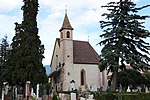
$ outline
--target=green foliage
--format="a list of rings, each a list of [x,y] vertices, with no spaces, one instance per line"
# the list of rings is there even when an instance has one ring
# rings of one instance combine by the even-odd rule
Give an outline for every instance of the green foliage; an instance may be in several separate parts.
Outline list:
[[[23,20],[21,24],[15,23],[16,26],[15,29],[16,32],[14,37],[13,38],[12,43],[11,45],[12,49],[9,55],[8,59],[6,63],[7,67],[7,73],[6,71],[7,81],[8,81],[10,85],[21,85],[23,88],[26,82],[27,81],[31,81],[31,86],[35,88],[38,83],[43,83],[47,82],[47,77],[45,68],[43,66],[42,61],[44,57],[43,55],[44,51],[44,45],[41,44],[40,38],[38,35],[38,31],[36,18],[38,10],[38,0],[24,0],[24,5],[22,6],[23,14]]]
[[[5,64],[8,58],[7,58],[9,53],[10,47],[9,42],[8,44],[7,36],[4,36],[4,38],[2,38],[2,40],[0,44],[0,92],[1,94],[2,85],[4,84],[1,84],[5,81],[5,77],[4,74],[6,71],[5,72],[6,68],[6,64]]]
[[[149,93],[123,93],[122,96],[122,100],[149,100],[150,96]]]
[[[3,68],[5,65],[6,60],[7,62],[7,58],[10,48],[9,44],[7,40],[7,36],[6,35],[3,39],[2,37],[2,40],[0,44],[0,70],[4,71],[3,70]]]
[[[12,93],[9,91],[7,95],[5,96],[7,96],[9,100],[13,100],[13,93]]]
[[[0,46],[0,66],[6,62],[8,53],[9,53],[9,48],[10,50],[9,44],[7,40],[7,36],[6,36],[3,38],[2,39]]]
[[[94,99],[97,100],[113,100],[117,99],[117,97],[114,93],[110,92],[104,93],[99,93],[95,92],[94,95]]]
[[[144,28],[143,23],[144,23],[143,20],[144,20],[150,16],[146,16],[138,15],[137,13],[138,11],[149,6],[150,5],[148,5],[138,8],[134,7],[137,5],[130,0],[121,0],[118,2],[111,2],[106,5],[101,7],[105,7],[111,12],[109,13],[105,13],[101,16],[103,16],[108,20],[104,21],[100,21],[101,28],[103,29],[103,34],[100,35],[101,38],[104,38],[99,44],[104,46],[101,52],[102,52],[101,57],[102,57],[100,65],[101,66],[106,65],[103,67],[114,66],[118,66],[118,63],[116,59],[118,57],[122,60],[127,62],[133,66],[131,67],[133,67],[137,68],[141,66],[146,67],[144,66],[148,65],[148,61],[150,61],[148,50],[149,43],[147,43],[143,40],[146,38],[150,37],[150,32]]]
[[[44,95],[49,95],[50,85],[51,84],[47,83],[45,84],[40,84],[39,89],[39,95],[40,97]]]
[[[103,38],[99,43],[100,45],[104,45],[104,46],[101,51],[101,59],[99,64],[100,68],[101,71],[105,69],[107,67],[111,68],[110,70],[116,73],[117,73],[119,65],[119,59],[126,62],[136,69],[140,69],[145,70],[149,64],[147,63],[150,62],[150,61],[148,49],[149,43],[145,42],[144,40],[149,37],[150,37],[150,33],[148,30],[147,31],[143,25],[144,22],[142,21],[149,17],[150,16],[144,15],[144,16],[137,14],[138,12],[139,11],[145,8],[150,6],[150,5],[148,5],[138,8],[134,7],[137,5],[135,3],[130,0],[121,0],[118,2],[111,2],[106,5],[107,6],[101,6],[106,8],[110,12],[106,13],[105,13],[101,16],[103,16],[107,19],[104,21],[100,21],[100,25],[103,32],[100,36],[102,38]],[[113,84],[114,86],[116,81],[117,81],[115,77],[118,77],[115,75],[113,75]],[[114,71],[114,67],[116,67],[115,69]]]
[[[148,87],[150,87],[150,72],[146,72],[145,71],[144,76],[146,80],[145,85]]]
[[[118,74],[118,84],[121,84],[125,90],[126,89],[127,89],[128,86],[132,86],[132,88],[136,88],[137,86],[141,86],[146,83],[146,79],[145,78],[140,72],[133,69],[126,69],[128,70],[120,71]]]
[[[50,88],[51,88],[49,83],[47,83],[45,84],[46,94],[49,95]]]
[[[113,93],[109,93],[106,95],[104,95],[104,98],[107,100],[112,100],[116,99],[116,97]]]
[[[149,93],[113,93],[109,92],[107,93],[103,92],[105,93],[94,93],[94,96],[95,100],[120,100],[120,97],[123,98],[121,100],[149,100],[150,96]]]
[[[57,93],[55,92],[53,95],[52,100],[60,100],[60,98],[59,98]]]
[[[138,98],[137,94],[123,94],[122,99],[125,100],[138,100]],[[140,98],[140,100],[141,100],[141,99]]]
[[[36,97],[33,97],[32,95],[31,100],[36,100]]]

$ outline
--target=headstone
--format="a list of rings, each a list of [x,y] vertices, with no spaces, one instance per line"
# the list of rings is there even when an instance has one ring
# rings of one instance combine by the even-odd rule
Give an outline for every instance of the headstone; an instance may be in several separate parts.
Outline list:
[[[88,99],[91,99],[89,100],[93,99],[93,95],[88,95]]]
[[[80,96],[80,100],[85,100],[85,98],[81,97]]]
[[[34,92],[32,87],[31,90],[31,96],[34,96]]]
[[[140,93],[142,88],[142,87],[138,86],[137,88]]]
[[[92,85],[90,90],[93,91],[97,91],[97,86],[96,85]]]
[[[123,92],[122,91],[122,85],[120,85],[119,88],[119,93]]]
[[[90,90],[90,86],[91,85],[87,84],[87,89]]]
[[[92,92],[94,90],[93,87],[93,86],[90,87],[91,89]]]
[[[5,95],[9,94],[8,93],[9,87],[7,84],[5,87]]]
[[[37,84],[36,98],[38,100],[39,98],[39,84]]]
[[[97,91],[97,86],[95,84],[93,87],[93,91]]]
[[[4,87],[2,90],[2,100],[4,100]]]
[[[93,99],[86,99],[89,100],[95,100]]]
[[[76,93],[71,93],[71,100],[76,100]]]
[[[127,92],[131,92],[129,85],[127,91]]]
[[[16,86],[15,89],[15,98],[17,98],[17,93],[18,95],[17,91],[18,91]]]
[[[62,93],[59,93],[59,97],[62,98]]]
[[[30,81],[27,81],[26,84],[26,95],[25,93],[26,97],[26,100],[29,100],[30,98]]]
[[[148,93],[149,93],[148,87],[146,85],[145,92]]]

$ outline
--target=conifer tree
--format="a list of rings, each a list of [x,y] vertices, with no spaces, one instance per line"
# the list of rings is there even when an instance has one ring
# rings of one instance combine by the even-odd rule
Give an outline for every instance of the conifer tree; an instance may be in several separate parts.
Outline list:
[[[7,56],[9,52],[10,47],[9,46],[8,39],[7,41],[7,36],[4,36],[4,38],[2,38],[2,40],[0,44],[0,94],[1,92],[1,91],[3,84],[4,80],[5,82],[4,76],[5,70],[4,70],[6,66],[5,67],[5,63],[7,60]]]
[[[6,74],[8,74],[7,77],[7,81],[12,85],[20,85],[24,87],[26,81],[30,81],[32,86],[35,87],[37,83],[43,83],[47,81],[47,78],[45,69],[43,66],[42,61],[44,57],[43,55],[44,51],[44,45],[41,45],[40,37],[38,35],[37,21],[36,18],[38,13],[38,9],[39,3],[38,5],[38,0],[24,0],[24,5],[22,6],[23,14],[23,20],[21,24],[15,23],[16,26],[15,29],[16,32],[14,38],[13,36],[13,41],[11,45],[12,47],[12,49],[8,59],[7,64],[8,69]]]
[[[121,61],[123,66],[125,61],[127,63],[132,67],[136,69],[143,69],[147,67],[150,60],[149,55],[149,50],[148,52],[149,45],[150,44],[145,41],[146,38],[150,37],[150,32],[144,28],[143,24],[145,19],[149,17],[149,16],[137,14],[139,10],[141,10],[144,8],[148,7],[149,5],[137,8],[135,3],[130,0],[121,0],[118,2],[111,2],[106,5],[101,7],[106,7],[109,12],[108,13],[104,13],[103,16],[107,19],[104,21],[100,21],[100,25],[103,30],[103,34],[100,35],[101,39],[102,37],[103,39],[99,44],[104,46],[101,51],[101,58],[100,62],[99,67],[101,71],[108,67],[113,73],[112,75],[111,82],[111,87],[112,91],[115,91],[117,86],[117,74],[119,66],[119,61]]]

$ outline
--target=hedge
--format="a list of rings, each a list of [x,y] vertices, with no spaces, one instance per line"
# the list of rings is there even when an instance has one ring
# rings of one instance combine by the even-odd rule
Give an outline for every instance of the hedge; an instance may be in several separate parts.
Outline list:
[[[94,99],[97,100],[150,100],[150,93],[119,93],[105,92],[100,92],[102,93],[95,92],[94,95]]]

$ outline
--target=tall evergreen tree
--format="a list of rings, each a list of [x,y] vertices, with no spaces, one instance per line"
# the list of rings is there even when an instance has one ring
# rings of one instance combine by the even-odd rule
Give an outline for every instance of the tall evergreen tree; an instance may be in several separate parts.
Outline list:
[[[44,45],[41,45],[40,37],[38,35],[37,21],[36,19],[38,11],[38,5],[39,7],[38,0],[24,0],[24,5],[22,6],[23,14],[23,19],[22,24],[15,23],[16,27],[15,29],[16,33],[14,37],[13,36],[13,41],[11,45],[12,47],[11,54],[10,52],[9,58],[7,62],[8,69],[9,69],[7,73],[5,74],[9,74],[7,76],[7,80],[10,84],[15,85],[19,85],[24,86],[26,81],[30,81],[32,86],[35,87],[37,83],[43,83],[47,81],[47,77],[45,69],[43,66],[42,61],[44,57],[43,55],[44,51]]]
[[[143,69],[147,67],[149,61],[150,61],[148,49],[149,45],[150,44],[145,41],[146,38],[150,37],[150,33],[148,30],[147,31],[143,25],[144,22],[142,21],[149,17],[150,16],[145,16],[139,15],[137,14],[139,10],[141,10],[144,8],[148,7],[149,5],[144,6],[139,8],[137,8],[135,3],[130,0],[121,0],[118,2],[111,2],[106,5],[101,7],[106,7],[109,12],[108,13],[104,13],[102,16],[106,17],[106,20],[104,21],[100,21],[101,29],[103,29],[103,34],[99,36],[102,38],[104,38],[99,44],[104,46],[101,51],[101,56],[100,67],[99,67],[101,71],[105,69],[107,67],[113,72],[112,76],[111,87],[112,91],[114,91],[116,90],[117,82],[117,74],[119,66],[119,61],[122,61],[122,65],[124,61],[125,62],[131,65],[131,67],[138,69]]]
[[[0,91],[1,91],[3,85],[3,83],[6,80],[4,79],[4,73],[5,73],[5,70],[4,70],[6,66],[5,66],[5,63],[7,61],[7,56],[9,52],[10,47],[9,47],[9,44],[7,39],[7,36],[5,36],[4,38],[2,38],[1,44],[0,44]],[[0,93],[1,93],[1,92]]]

